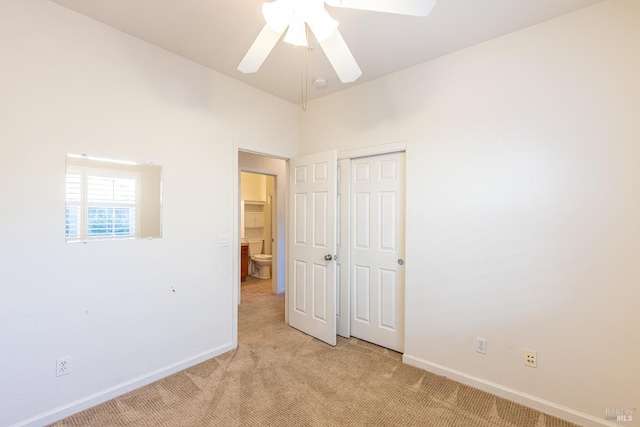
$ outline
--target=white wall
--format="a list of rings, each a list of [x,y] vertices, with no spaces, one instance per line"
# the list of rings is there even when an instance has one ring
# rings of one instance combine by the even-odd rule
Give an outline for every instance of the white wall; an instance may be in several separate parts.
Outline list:
[[[266,201],[266,176],[264,175],[242,172],[241,175],[241,196],[242,200],[259,201]]]
[[[406,361],[590,426],[602,422],[607,408],[638,408],[640,401],[640,333],[640,261],[640,2],[633,0],[612,0],[313,102],[300,115],[300,154],[319,152],[328,148],[349,149],[407,140]],[[523,348],[538,350],[538,369],[523,366]],[[488,340],[488,355],[475,353],[474,336]],[[640,413],[635,413],[634,421],[625,425],[640,425]]]
[[[140,41],[45,0],[1,0],[0,13],[0,291],[0,425],[42,424],[234,347],[236,307],[233,303],[236,246],[218,248],[218,234],[232,234],[237,156],[235,141],[246,141],[249,147],[295,155],[297,131],[297,107]],[[81,244],[64,244],[64,178],[66,153],[75,153],[163,164],[163,239]],[[71,355],[72,374],[55,378],[55,359]]]

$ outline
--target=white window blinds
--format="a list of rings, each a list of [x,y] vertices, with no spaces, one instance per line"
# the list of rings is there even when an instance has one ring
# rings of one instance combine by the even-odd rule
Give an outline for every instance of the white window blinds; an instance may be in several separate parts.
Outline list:
[[[68,171],[67,176],[66,235],[67,241],[77,241],[81,240],[131,238],[136,237],[139,200],[139,177],[134,174],[122,174],[114,171],[89,168],[80,168]]]
[[[81,210],[82,192],[82,179],[83,175],[82,171],[69,171],[66,176],[66,211],[65,232],[67,240],[80,240],[82,236],[81,230],[82,220]]]

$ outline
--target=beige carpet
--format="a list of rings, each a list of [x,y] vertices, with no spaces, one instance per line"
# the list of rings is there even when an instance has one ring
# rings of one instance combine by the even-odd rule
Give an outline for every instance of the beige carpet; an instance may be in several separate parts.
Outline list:
[[[284,324],[284,297],[270,294],[270,282],[253,279],[242,285],[242,303],[239,310],[239,347],[233,351],[53,424],[57,427],[76,426],[368,426],[442,426],[569,427],[574,425],[433,374],[402,364],[399,354],[356,339],[339,339],[337,347],[333,348],[289,327]]]

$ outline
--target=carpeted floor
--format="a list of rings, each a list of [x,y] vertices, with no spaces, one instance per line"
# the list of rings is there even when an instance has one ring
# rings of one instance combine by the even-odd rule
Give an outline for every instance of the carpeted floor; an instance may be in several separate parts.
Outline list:
[[[270,294],[270,282],[252,279],[242,285],[242,303],[239,308],[239,347],[235,350],[53,424],[57,427],[80,426],[367,426],[380,426],[569,427],[574,425],[444,378],[401,363],[401,354],[359,340],[339,338],[337,347],[331,347],[289,327],[284,322],[284,296]]]

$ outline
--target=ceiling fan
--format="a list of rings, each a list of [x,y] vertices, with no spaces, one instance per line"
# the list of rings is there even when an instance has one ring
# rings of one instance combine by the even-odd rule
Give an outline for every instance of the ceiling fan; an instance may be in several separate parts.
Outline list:
[[[338,76],[343,83],[353,82],[361,76],[362,72],[337,28],[339,23],[331,17],[325,7],[325,3],[333,7],[373,11],[424,17],[428,15],[436,4],[436,0],[277,0],[263,4],[262,10],[266,23],[239,65],[238,70],[244,73],[256,73],[281,37],[287,31],[283,41],[300,46],[307,46],[307,29],[312,32]]]

